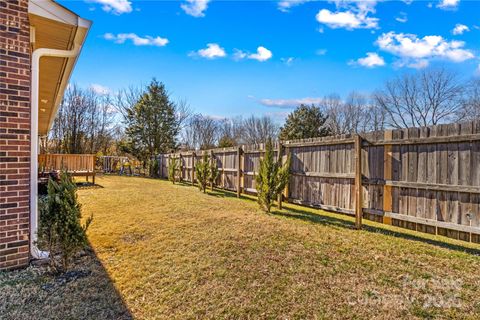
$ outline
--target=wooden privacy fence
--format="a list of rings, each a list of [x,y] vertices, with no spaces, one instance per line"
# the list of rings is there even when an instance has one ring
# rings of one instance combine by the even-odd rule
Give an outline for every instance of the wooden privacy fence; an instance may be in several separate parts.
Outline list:
[[[92,176],[94,184],[95,182],[95,163],[96,157],[92,154],[39,154],[38,156],[39,170],[46,172],[52,171],[56,171],[65,170],[69,173],[74,176],[85,176],[88,182],[88,177]]]
[[[439,125],[430,127],[380,131],[357,135],[348,135],[283,142],[275,146],[275,152],[281,152],[282,158],[291,157],[291,171],[290,180],[284,195],[286,201],[356,216],[358,227],[363,218],[424,232],[438,234],[469,241],[480,242],[480,122]],[[160,176],[166,178],[168,174],[168,157],[180,158],[180,175],[183,180],[195,183],[195,162],[202,158],[203,151],[214,157],[220,172],[217,187],[237,192],[256,193],[254,174],[258,171],[260,157],[264,154],[264,145],[260,145],[192,152],[185,152],[159,155]]]
[[[112,173],[117,172],[121,169],[122,164],[129,161],[129,158],[125,156],[101,156],[97,158],[99,159],[101,168],[103,173]]]

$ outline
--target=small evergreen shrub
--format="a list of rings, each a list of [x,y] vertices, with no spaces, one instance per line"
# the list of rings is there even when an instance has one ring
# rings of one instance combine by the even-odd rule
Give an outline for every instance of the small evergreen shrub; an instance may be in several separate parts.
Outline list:
[[[40,214],[38,232],[38,245],[50,252],[50,264],[53,270],[58,272],[67,271],[72,257],[79,251],[88,245],[86,231],[94,218],[91,216],[87,219],[84,225],[81,224],[81,206],[77,199],[77,189],[70,176],[66,172],[62,172],[60,176],[60,181],[58,182],[50,178],[48,184],[48,194],[40,200],[39,207]]]
[[[199,161],[195,164],[196,178],[199,189],[205,193],[206,191],[207,185],[209,181],[211,172],[211,167],[209,163],[209,159],[207,154],[205,152],[201,160]]]
[[[263,210],[270,212],[273,203],[285,188],[289,180],[290,156],[283,166],[280,158],[275,160],[274,155],[273,147],[271,139],[269,139],[266,144],[265,156],[260,161],[260,166],[258,174],[255,177],[258,200],[258,202]]]
[[[158,178],[159,176],[160,167],[159,166],[159,162],[157,158],[154,158],[150,163],[150,176],[154,178]]]
[[[218,180],[219,172],[217,162],[215,158],[214,159],[212,154],[212,162],[210,167],[210,171],[209,178],[208,177],[210,184],[212,192],[213,190],[213,189],[216,184],[217,178]]]
[[[176,180],[176,179],[179,168],[179,163],[177,158],[169,158],[168,165],[168,178],[174,185]]]

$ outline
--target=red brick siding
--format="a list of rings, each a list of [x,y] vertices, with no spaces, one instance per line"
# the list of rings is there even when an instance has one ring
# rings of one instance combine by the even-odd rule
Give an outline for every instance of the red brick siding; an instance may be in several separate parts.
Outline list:
[[[10,269],[22,267],[28,264],[29,258],[29,211],[30,141],[30,45],[30,30],[28,18],[28,0],[0,0],[0,269]]]

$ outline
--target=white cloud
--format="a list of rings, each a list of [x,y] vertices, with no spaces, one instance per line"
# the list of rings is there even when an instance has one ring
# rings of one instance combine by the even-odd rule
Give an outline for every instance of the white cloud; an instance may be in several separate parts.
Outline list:
[[[446,10],[456,9],[460,1],[461,0],[440,0],[440,3],[436,6],[441,9]]]
[[[101,95],[105,95],[110,93],[111,91],[108,87],[98,84],[91,84],[90,87],[94,92]]]
[[[214,120],[220,121],[225,120],[229,119],[228,118],[228,117],[220,115],[205,115],[204,117]]]
[[[399,16],[396,17],[395,20],[401,23],[405,23],[408,21],[407,14],[405,12],[401,12],[400,11]]]
[[[242,50],[236,49],[234,49],[233,59],[237,61],[239,60],[246,59],[251,59],[256,60],[262,62],[270,59],[273,55],[271,51],[266,48],[260,45],[257,49],[256,53],[249,53]],[[280,60],[284,61],[284,58]]]
[[[270,107],[289,108],[293,108],[301,104],[311,105],[312,104],[319,104],[323,102],[323,98],[309,97],[304,97],[306,98],[292,99],[262,99],[258,101],[262,104],[262,105]]]
[[[365,67],[372,68],[385,65],[385,62],[383,58],[376,53],[374,52],[368,52],[365,58],[360,58],[352,63],[350,64],[357,64]]]
[[[201,49],[196,52],[195,52],[191,55],[197,55],[204,58],[209,59],[213,59],[225,57],[227,55],[224,49],[221,47],[216,43],[207,43],[207,48]]]
[[[461,24],[456,24],[452,32],[455,35],[460,35],[466,32],[470,31],[469,27],[465,25]]]
[[[283,12],[289,12],[290,8],[300,5],[306,2],[308,2],[311,0],[282,0],[278,2],[278,9]]]
[[[249,54],[247,57],[248,59],[252,59],[263,62],[264,61],[269,60],[273,55],[271,51],[266,48],[262,46],[259,46],[256,53]]]
[[[322,56],[326,54],[327,53],[327,49],[319,49],[315,51],[316,55]]]
[[[408,67],[417,69],[421,69],[425,68],[429,65],[429,61],[425,59],[420,59],[413,62],[407,64]]]
[[[236,61],[245,59],[249,59],[256,60],[261,62],[266,61],[273,57],[272,51],[271,51],[266,48],[262,46],[259,46],[256,53],[249,53],[249,52],[238,49],[233,49],[233,60],[237,60]],[[283,58],[279,60],[281,60],[286,63],[286,59],[291,59],[290,63],[292,60],[293,62],[293,58]]]
[[[234,53],[233,56],[234,60],[241,60],[247,57],[247,53],[243,52],[243,51],[238,49],[234,49]]]
[[[454,62],[460,62],[474,58],[473,53],[469,50],[464,49],[465,43],[462,41],[448,41],[441,36],[432,35],[421,38],[413,34],[408,34],[389,32],[381,35],[376,41],[376,45],[382,50],[388,52],[402,59],[398,65],[404,66],[425,65],[428,60],[436,58],[448,60]]]
[[[206,11],[208,7],[208,4],[210,0],[186,0],[186,3],[181,4],[181,8],[185,11],[185,13],[194,17],[204,17],[205,15],[204,11]]]
[[[295,59],[294,57],[289,57],[285,58],[281,58],[281,60],[285,65],[290,66],[291,66]]]
[[[326,25],[333,29],[340,28],[344,28],[348,30],[351,30],[359,28],[366,28],[366,29],[378,27],[378,20],[377,18],[362,16],[359,15],[350,11],[340,12],[332,12],[327,9],[322,9],[316,16],[317,21]]]
[[[290,113],[291,112],[285,111],[280,111],[276,112],[265,112],[264,115],[272,118],[277,122],[283,122],[287,118]]]
[[[107,12],[110,12],[119,15],[119,14],[128,13],[132,12],[132,8],[131,1],[125,0],[87,0],[87,2],[97,3],[102,5],[102,9]]]
[[[336,0],[337,9],[336,13],[327,9],[321,9],[316,16],[317,21],[328,26],[333,29],[340,28],[344,28],[348,30],[359,29],[374,29],[378,28],[378,23],[379,19],[368,15],[375,13],[376,0],[358,1],[348,1]]]
[[[157,46],[159,47],[167,45],[170,41],[166,38],[163,38],[159,36],[155,37],[149,36],[140,37],[134,33],[123,33],[115,35],[111,33],[107,33],[104,35],[104,39],[113,41],[118,44],[124,44],[127,40],[131,40],[135,46]]]

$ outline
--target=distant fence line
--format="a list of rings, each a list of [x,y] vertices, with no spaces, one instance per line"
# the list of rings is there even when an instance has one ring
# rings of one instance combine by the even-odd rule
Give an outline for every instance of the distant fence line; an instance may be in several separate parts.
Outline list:
[[[123,163],[128,162],[129,158],[125,156],[99,156],[98,159],[100,163],[99,164],[103,173],[111,173],[119,171],[119,169]]]
[[[356,216],[358,226],[363,218],[424,232],[443,235],[467,241],[480,242],[480,121],[457,124],[447,124],[428,127],[380,131],[356,135],[348,135],[280,142],[275,145],[275,153],[281,152],[283,160],[290,154],[292,162],[290,180],[284,195],[286,201]],[[264,145],[250,146],[245,145],[240,147],[162,154],[158,156],[160,177],[168,178],[168,157],[180,158],[180,175],[182,180],[195,183],[195,164],[206,152],[216,160],[220,174],[216,187],[240,193],[256,193],[254,174],[258,171],[260,158],[264,153]]]

